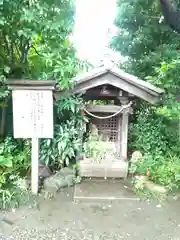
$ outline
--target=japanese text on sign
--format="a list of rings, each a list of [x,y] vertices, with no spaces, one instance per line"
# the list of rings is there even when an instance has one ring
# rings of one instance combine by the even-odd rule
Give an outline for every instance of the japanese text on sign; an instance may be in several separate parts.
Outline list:
[[[52,91],[48,90],[13,90],[12,94],[13,98],[13,122],[14,134],[14,138],[53,138],[53,98]]]

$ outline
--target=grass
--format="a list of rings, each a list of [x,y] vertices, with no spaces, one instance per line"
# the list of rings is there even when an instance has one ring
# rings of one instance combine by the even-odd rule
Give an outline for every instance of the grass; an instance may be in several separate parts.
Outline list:
[[[27,205],[32,205],[30,206],[36,205],[37,200],[37,196],[32,195],[32,194],[28,188],[27,190],[16,186],[10,188],[5,190],[1,190],[0,195],[0,209],[3,210],[7,210],[17,208],[20,206]]]

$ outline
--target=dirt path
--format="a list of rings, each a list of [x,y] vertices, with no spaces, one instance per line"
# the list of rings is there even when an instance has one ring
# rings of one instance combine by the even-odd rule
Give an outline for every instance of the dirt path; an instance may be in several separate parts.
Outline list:
[[[169,240],[167,239],[176,240],[180,239],[180,200],[173,200],[165,204],[161,207],[155,203],[141,202],[140,201],[124,200],[111,204],[84,204],[80,203],[76,204],[72,203],[72,190],[68,192],[60,193],[54,200],[46,200],[40,199],[40,205],[36,208],[23,207],[15,211],[15,213],[5,213],[6,217],[14,221],[14,225],[10,226],[4,223],[1,223],[0,230],[0,240],[11,240],[9,239],[19,240],[25,239],[26,240],[42,240],[44,239],[49,240],[57,239],[68,240],[104,240],[102,239],[111,240],[119,240],[123,239],[132,240]]]

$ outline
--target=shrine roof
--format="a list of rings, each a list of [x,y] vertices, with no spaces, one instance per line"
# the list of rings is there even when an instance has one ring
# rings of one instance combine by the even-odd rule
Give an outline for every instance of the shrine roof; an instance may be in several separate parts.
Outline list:
[[[152,84],[146,81],[141,80],[137,77],[125,72],[120,69],[116,67],[110,67],[102,66],[97,68],[96,68],[86,73],[76,77],[72,79],[75,83],[74,87],[73,92],[80,93],[86,92],[87,90],[103,85],[111,85],[117,88],[125,91],[153,104],[159,101],[159,97],[164,93],[163,89],[159,88]]]

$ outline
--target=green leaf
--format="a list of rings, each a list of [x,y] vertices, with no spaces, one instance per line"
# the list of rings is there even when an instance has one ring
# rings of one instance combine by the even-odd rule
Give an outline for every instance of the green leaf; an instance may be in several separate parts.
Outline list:
[[[4,69],[5,73],[9,73],[10,72],[10,68],[7,66],[5,66]]]
[[[13,166],[12,157],[10,157],[0,156],[0,166],[8,167],[12,167]]]

